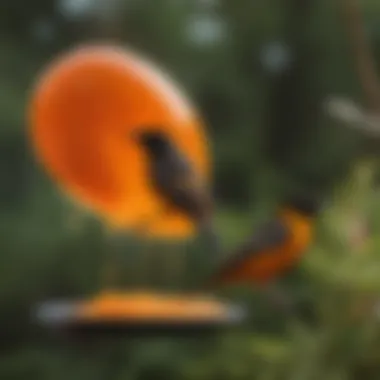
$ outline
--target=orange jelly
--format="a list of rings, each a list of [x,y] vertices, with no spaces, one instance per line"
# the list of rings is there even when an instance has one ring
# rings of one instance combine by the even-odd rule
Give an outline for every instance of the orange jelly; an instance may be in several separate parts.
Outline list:
[[[227,312],[227,308],[223,305],[211,299],[203,298],[171,296],[169,295],[156,295],[143,292],[129,295],[114,293],[105,293],[85,303],[80,309],[79,316],[86,319],[93,320],[125,320],[129,319],[134,320],[142,320],[147,319],[152,320],[202,320],[224,318]]]

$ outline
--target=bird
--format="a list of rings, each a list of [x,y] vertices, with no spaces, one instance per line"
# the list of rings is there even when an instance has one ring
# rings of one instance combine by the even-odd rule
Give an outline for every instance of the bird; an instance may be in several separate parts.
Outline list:
[[[134,134],[134,139],[146,154],[148,161],[148,169],[149,177],[154,190],[163,201],[167,210],[176,210],[182,213],[195,223],[199,232],[206,234],[212,246],[213,251],[219,252],[219,238],[215,230],[213,221],[214,209],[214,200],[210,190],[205,181],[198,175],[193,166],[184,154],[168,136],[157,128],[151,126],[148,128],[143,128]]]
[[[300,192],[284,199],[279,206],[275,216],[258,227],[251,236],[229,255],[222,262],[206,281],[207,287],[222,287],[234,285],[254,285],[267,290],[272,300],[283,307],[290,308],[290,302],[285,295],[276,288],[277,280],[287,273],[290,269],[296,265],[313,242],[315,221],[322,207],[321,199],[313,194]]]

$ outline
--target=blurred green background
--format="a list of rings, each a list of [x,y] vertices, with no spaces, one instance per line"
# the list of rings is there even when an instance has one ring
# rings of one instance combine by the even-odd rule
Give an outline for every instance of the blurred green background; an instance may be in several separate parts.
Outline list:
[[[375,161],[369,162],[367,153],[377,152],[378,141],[367,138],[328,117],[324,112],[323,103],[330,94],[341,94],[360,101],[363,93],[340,10],[344,1],[319,0],[52,0],[0,0],[0,163],[1,171],[0,202],[0,380],[176,379],[203,380],[273,379],[308,380],[380,379],[380,328],[376,311],[376,295],[380,289],[379,231],[380,223],[380,200],[372,179],[377,174]],[[249,306],[253,318],[238,331],[224,333],[213,338],[122,340],[117,342],[95,341],[92,345],[64,340],[37,329],[30,321],[30,313],[35,303],[48,297],[74,297],[90,294],[98,289],[98,272],[107,247],[107,240],[96,220],[76,214],[69,202],[58,194],[55,186],[35,162],[27,140],[27,102],[36,74],[58,53],[74,44],[100,38],[107,38],[131,45],[147,54],[171,72],[199,108],[208,126],[215,155],[215,190],[218,202],[218,226],[226,247],[233,247],[261,220],[269,216],[277,198],[285,191],[301,187],[318,189],[335,201],[318,222],[318,239],[299,267],[282,284],[301,303],[304,316],[302,321],[287,319],[272,308],[255,289],[230,291],[224,295]],[[380,58],[380,3],[376,0],[362,0],[361,7],[374,58]],[[187,250],[187,270],[181,286],[193,285],[208,256],[199,243],[191,242]],[[130,267],[128,259],[135,251],[125,242],[126,273]]]

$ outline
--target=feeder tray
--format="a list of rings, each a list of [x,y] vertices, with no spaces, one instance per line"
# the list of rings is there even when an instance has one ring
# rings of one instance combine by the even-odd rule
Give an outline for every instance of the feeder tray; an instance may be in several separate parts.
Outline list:
[[[40,324],[55,329],[76,333],[97,333],[137,335],[186,334],[215,332],[225,328],[237,325],[244,320],[245,314],[239,307],[221,302],[211,297],[168,295],[144,293],[110,293],[101,295],[89,300],[73,301],[69,302],[59,301],[51,301],[44,303],[37,308],[37,319]]]

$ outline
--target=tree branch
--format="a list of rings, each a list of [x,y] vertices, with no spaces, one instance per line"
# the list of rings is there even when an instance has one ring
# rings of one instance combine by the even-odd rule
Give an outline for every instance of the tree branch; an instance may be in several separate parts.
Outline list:
[[[333,96],[325,101],[325,110],[328,115],[338,121],[344,123],[348,127],[363,132],[369,136],[379,138],[380,136],[380,115],[377,113],[371,113],[367,112],[359,105],[347,98]]]

